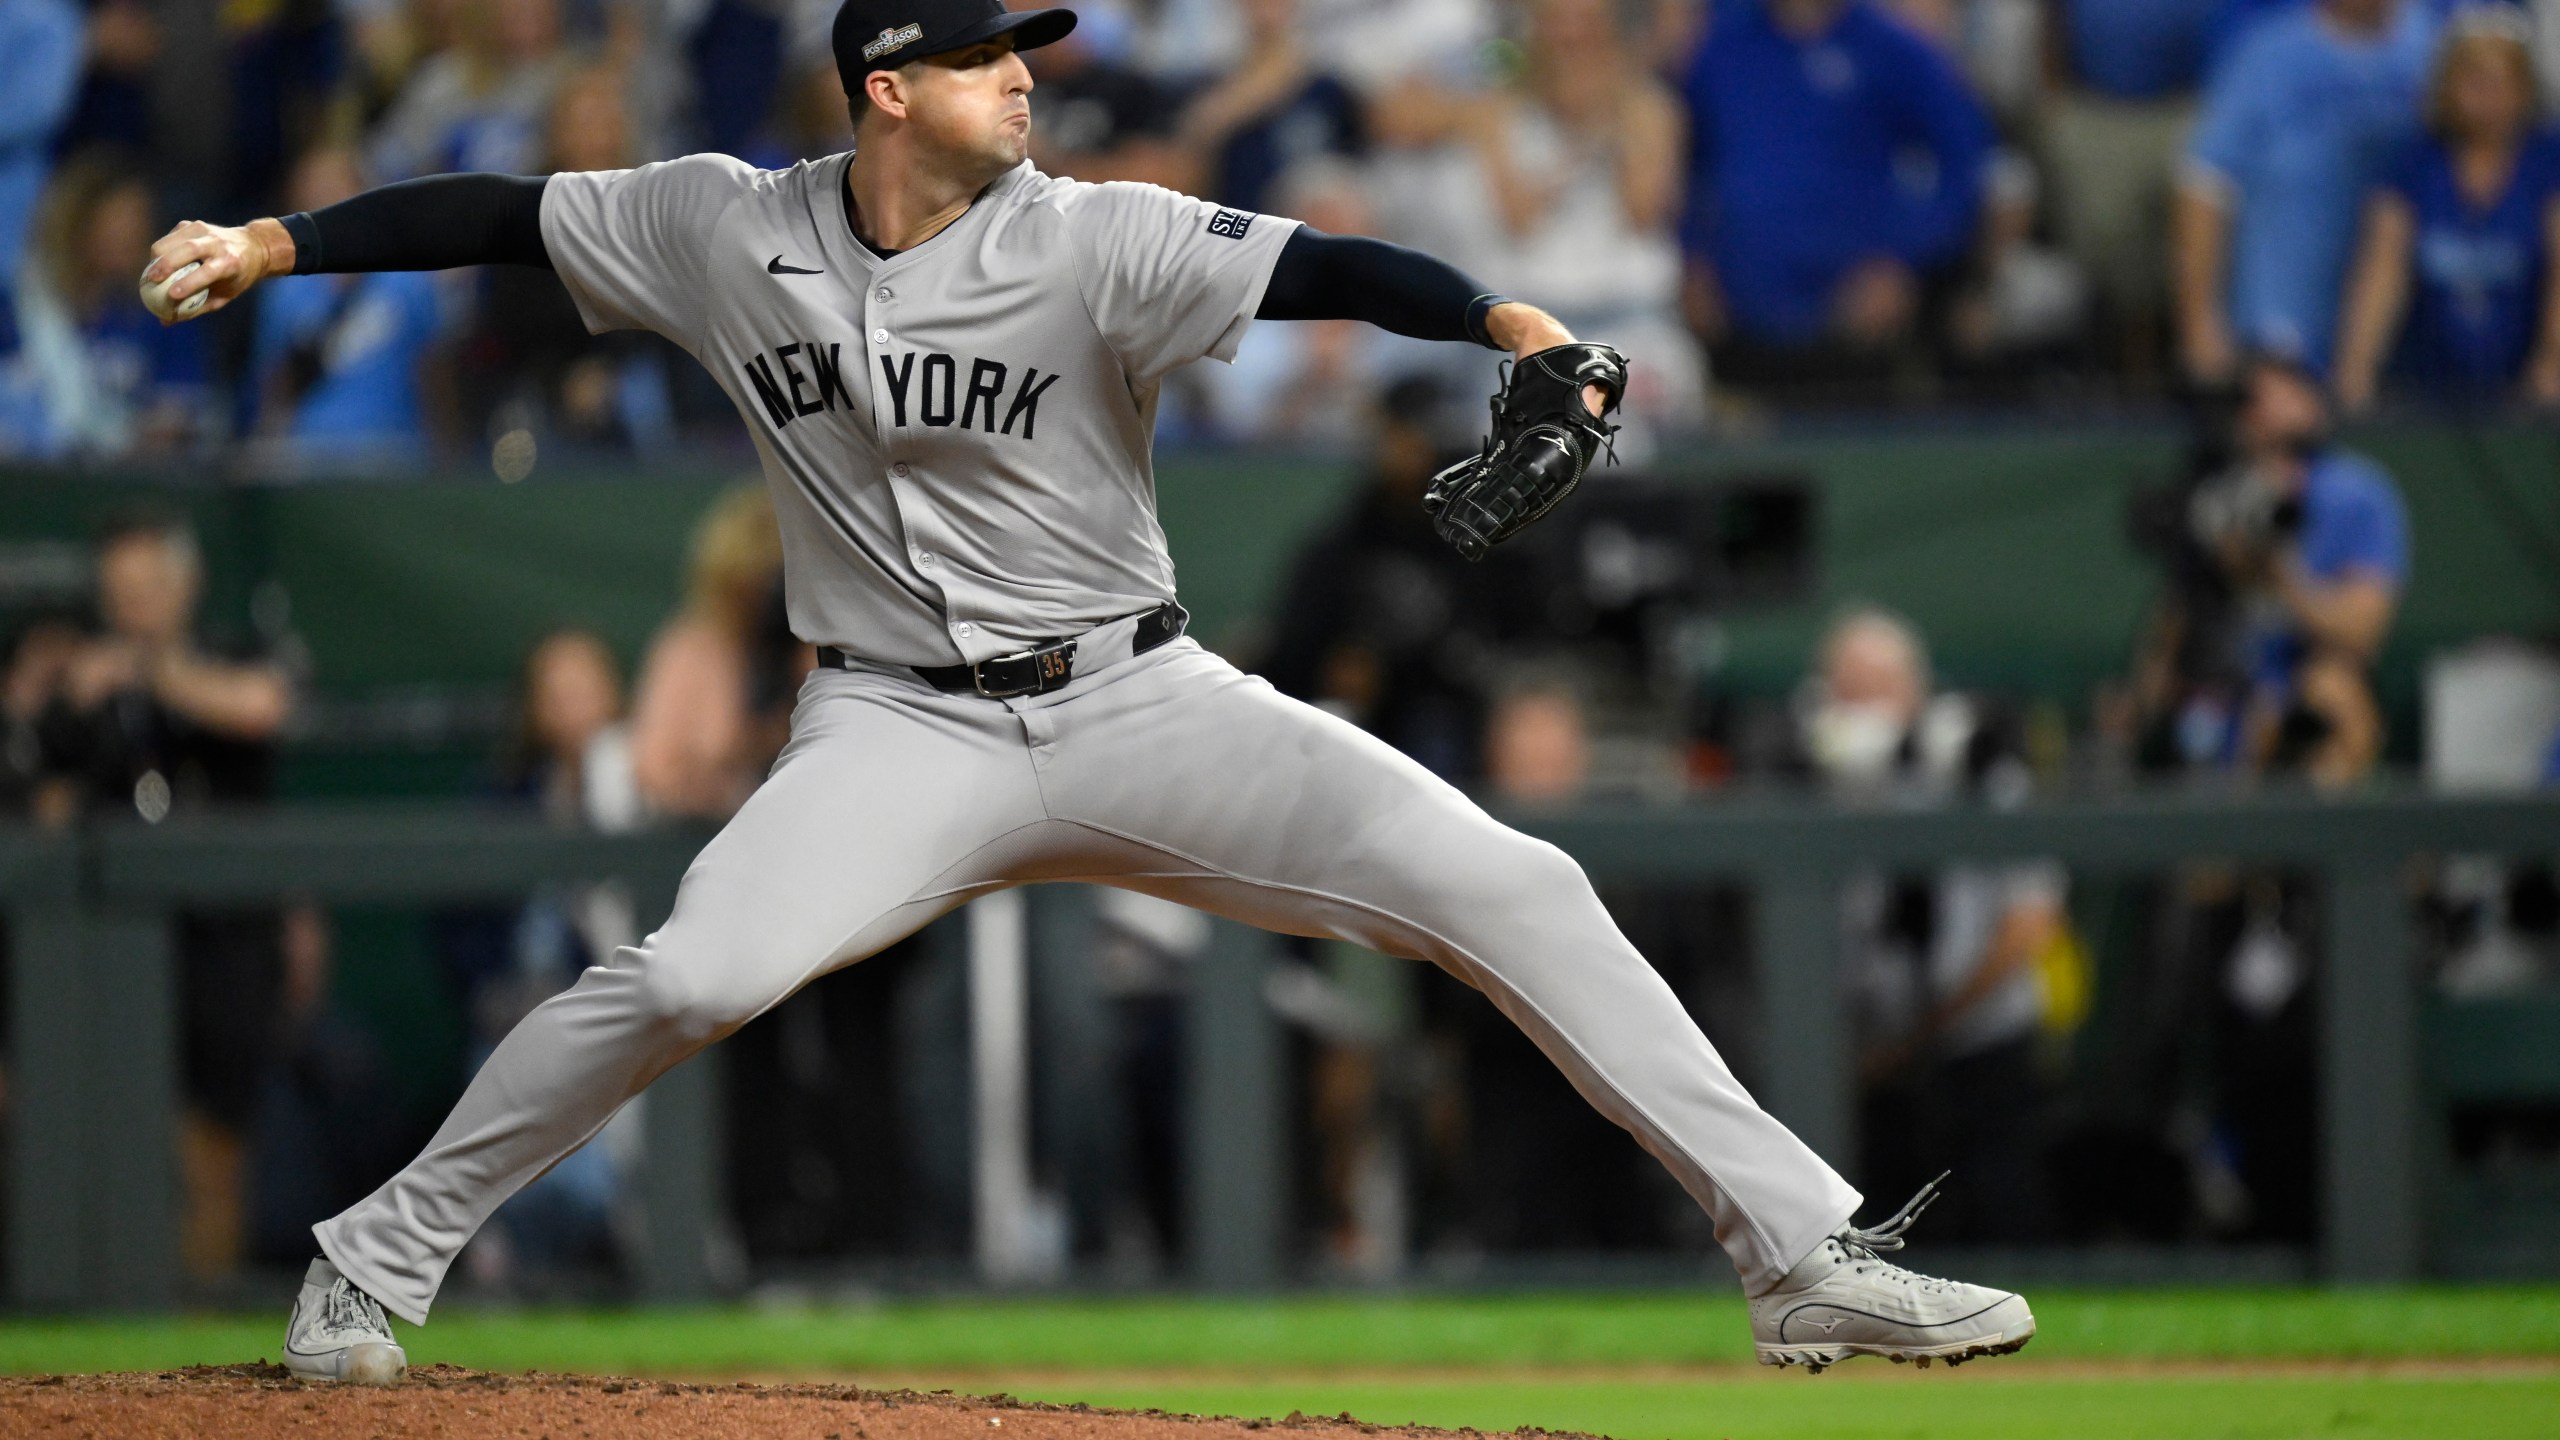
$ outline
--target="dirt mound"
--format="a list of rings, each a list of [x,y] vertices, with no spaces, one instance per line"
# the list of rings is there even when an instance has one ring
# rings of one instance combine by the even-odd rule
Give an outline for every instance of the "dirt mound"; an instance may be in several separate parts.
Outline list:
[[[429,1436],[665,1440],[681,1437],[754,1437],[758,1440],[1279,1440],[1268,1431],[1309,1431],[1304,1440],[1345,1440],[1356,1434],[1413,1438],[1479,1436],[1479,1432],[1371,1425],[1348,1416],[1233,1419],[1019,1401],[1004,1395],[982,1397],[818,1384],[720,1386],[534,1373],[514,1377],[440,1365],[413,1369],[404,1385],[386,1391],[304,1385],[279,1366],[263,1363],[139,1373],[0,1378],[0,1435],[19,1437],[218,1437],[239,1440]],[[1523,1428],[1521,1435],[1585,1440]]]

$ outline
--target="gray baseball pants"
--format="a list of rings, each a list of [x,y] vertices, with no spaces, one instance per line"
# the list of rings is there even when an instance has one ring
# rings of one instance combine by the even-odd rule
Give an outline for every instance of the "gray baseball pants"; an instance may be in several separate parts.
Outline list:
[[[452,1259],[499,1204],[590,1137],[657,1076],[832,969],[869,956],[978,894],[1033,881],[1084,881],[1132,888],[1271,930],[1336,938],[1437,965],[1482,991],[1535,1041],[1584,1096],[1666,1166],[1707,1212],[1749,1291],[1764,1290],[1854,1214],[1859,1194],[1744,1091],[1656,971],[1621,936],[1578,867],[1559,850],[1500,825],[1450,785],[1355,726],[1288,697],[1183,639],[1043,694],[1000,702],[944,694],[896,668],[815,671],[801,694],[790,740],[768,779],[689,867],[665,926],[531,1012],[499,1045],[423,1153],[368,1198],[314,1230],[327,1257],[396,1315],[422,1324]]]

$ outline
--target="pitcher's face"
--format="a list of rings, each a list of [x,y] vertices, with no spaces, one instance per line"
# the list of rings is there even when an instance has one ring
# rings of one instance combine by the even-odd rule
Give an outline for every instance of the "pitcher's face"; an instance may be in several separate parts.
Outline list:
[[[954,170],[985,172],[990,178],[1020,163],[1027,156],[1031,121],[1028,96],[1035,82],[1009,36],[953,52],[928,57],[898,71],[907,98],[908,120],[925,149],[943,158]]]

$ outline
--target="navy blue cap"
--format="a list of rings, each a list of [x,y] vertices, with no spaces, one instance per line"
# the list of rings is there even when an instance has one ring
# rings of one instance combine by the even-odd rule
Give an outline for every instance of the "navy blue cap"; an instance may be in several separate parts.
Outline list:
[[[864,76],[875,70],[894,69],[916,59],[964,48],[1012,33],[1017,51],[1053,44],[1073,30],[1078,17],[1071,9],[1008,10],[1002,0],[845,0],[832,25],[832,45],[846,93],[859,97]]]

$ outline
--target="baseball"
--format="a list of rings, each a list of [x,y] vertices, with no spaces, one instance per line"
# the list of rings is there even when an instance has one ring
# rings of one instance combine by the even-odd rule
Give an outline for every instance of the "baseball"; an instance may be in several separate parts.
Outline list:
[[[173,283],[198,268],[201,262],[190,262],[175,270],[165,279],[158,282],[145,281],[141,286],[141,298],[153,315],[166,322],[192,317],[203,309],[210,295],[210,290],[196,292],[174,306],[168,300],[168,290]]]

